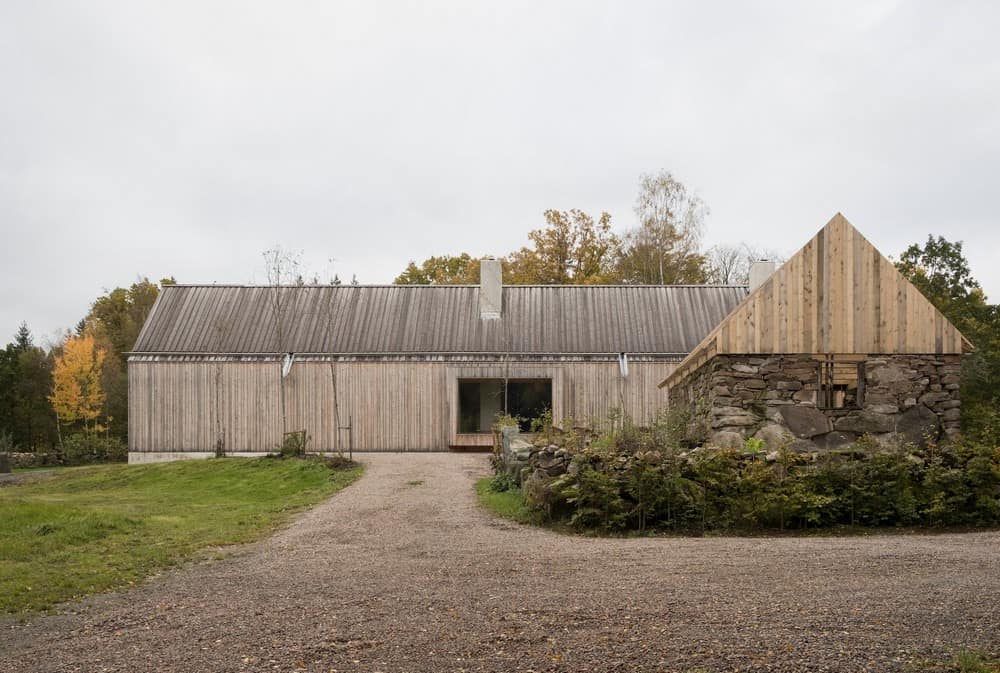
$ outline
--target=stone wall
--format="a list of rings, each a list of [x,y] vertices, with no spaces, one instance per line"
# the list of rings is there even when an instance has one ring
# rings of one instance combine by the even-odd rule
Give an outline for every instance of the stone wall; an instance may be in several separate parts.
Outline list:
[[[520,486],[532,476],[544,478],[554,477],[566,473],[570,463],[571,454],[569,450],[554,443],[536,444],[521,435],[517,426],[507,426],[502,428],[500,440],[503,471]]]
[[[58,465],[59,463],[58,457],[54,453],[34,452],[6,452],[4,455],[11,468],[15,469],[20,468],[28,468]]]
[[[682,404],[692,407],[709,429],[710,443],[721,446],[738,446],[751,437],[764,440],[768,446],[786,445],[794,451],[806,452],[834,448],[851,442],[868,433],[881,442],[900,440],[922,445],[930,438],[936,440],[959,432],[960,401],[959,396],[960,356],[912,355],[871,355],[866,358],[863,399],[859,408],[821,409],[816,406],[820,362],[808,355],[751,356],[720,355],[712,359],[671,390],[671,405]]]

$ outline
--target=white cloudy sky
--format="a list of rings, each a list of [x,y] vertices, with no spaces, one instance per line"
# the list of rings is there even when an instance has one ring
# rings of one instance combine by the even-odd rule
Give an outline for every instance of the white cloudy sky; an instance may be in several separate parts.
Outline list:
[[[973,271],[994,301],[1000,298],[1000,228],[996,219],[1000,158],[1000,5],[990,2],[733,3],[685,2],[270,2],[31,1],[0,4],[0,344],[25,320],[42,337],[74,324],[103,289],[173,274],[181,282],[263,282],[262,251],[275,245],[305,250],[308,267],[369,283],[387,283],[412,259],[458,251],[502,254],[523,244],[546,208],[608,210],[622,229],[631,224],[638,174],[666,167],[701,195],[711,207],[705,244],[745,241],[790,253],[840,210],[888,255],[933,233],[964,241]]]

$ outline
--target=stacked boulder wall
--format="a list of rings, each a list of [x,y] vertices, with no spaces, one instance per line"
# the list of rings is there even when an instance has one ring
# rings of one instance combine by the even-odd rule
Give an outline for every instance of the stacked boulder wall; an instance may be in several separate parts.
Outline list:
[[[710,444],[731,448],[750,438],[763,440],[768,446],[785,446],[797,451],[828,450],[848,444],[866,434],[883,442],[898,441],[919,446],[955,435],[959,430],[960,404],[959,390],[960,356],[954,355],[870,355],[861,360],[864,372],[863,393],[859,404],[854,407],[825,409],[818,406],[820,361],[809,355],[742,356],[736,355],[716,355],[671,390],[671,404],[688,404],[710,429]]]
[[[519,485],[524,484],[530,477],[541,478],[555,477],[566,473],[569,467],[571,457],[569,451],[555,444],[536,445],[520,434],[516,425],[503,428],[501,435],[503,471]]]

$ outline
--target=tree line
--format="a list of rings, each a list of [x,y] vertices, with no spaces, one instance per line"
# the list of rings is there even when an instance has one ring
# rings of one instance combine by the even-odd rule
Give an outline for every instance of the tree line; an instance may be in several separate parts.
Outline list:
[[[638,224],[620,234],[613,230],[610,213],[602,212],[597,218],[577,208],[564,211],[551,209],[544,212],[545,226],[528,233],[529,244],[501,257],[505,282],[514,285],[539,284],[747,284],[751,262],[760,259],[781,260],[775,251],[758,249],[746,244],[714,246],[706,250],[701,249],[702,236],[709,207],[699,196],[690,191],[668,171],[641,175],[634,209]],[[397,284],[478,284],[479,258],[464,252],[460,254],[432,256],[421,262],[411,261],[393,282]]]
[[[173,278],[164,279],[158,284],[143,278],[128,287],[115,288],[95,300],[84,318],[49,348],[37,344],[28,326],[22,322],[10,343],[0,352],[0,451],[63,452],[69,445],[86,455],[101,440],[101,452],[111,445],[116,455],[122,455],[127,438],[128,401],[127,354],[133,346],[162,286],[175,283]]]

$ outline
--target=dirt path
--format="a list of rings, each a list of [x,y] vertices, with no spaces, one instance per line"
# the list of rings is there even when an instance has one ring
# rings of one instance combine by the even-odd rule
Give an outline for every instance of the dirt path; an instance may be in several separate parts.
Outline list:
[[[189,566],[127,593],[104,596],[69,608],[80,613],[44,617],[26,624],[0,624],[0,671],[452,671],[813,670],[817,671],[914,670],[911,663],[927,657],[945,658],[960,645],[996,650],[1000,645],[1000,533],[850,538],[579,539],[497,521],[478,510],[471,487],[473,478],[486,472],[486,457],[479,455],[365,455],[370,470],[362,480],[305,515],[283,532],[228,559]]]

